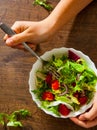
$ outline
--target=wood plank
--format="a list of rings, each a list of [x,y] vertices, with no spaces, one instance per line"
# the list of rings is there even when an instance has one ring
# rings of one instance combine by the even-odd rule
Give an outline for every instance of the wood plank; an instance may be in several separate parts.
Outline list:
[[[0,112],[4,112],[9,113],[13,112],[15,110],[22,109],[26,109],[30,110],[32,114],[30,118],[25,121],[24,122],[24,126],[23,130],[67,130],[65,129],[72,130],[83,130],[85,129],[78,126],[68,119],[58,119],[46,114],[36,106],[36,105],[33,101],[31,96],[29,92],[28,79],[29,81],[29,73],[32,67],[36,60],[36,58],[31,56],[28,52],[24,52],[19,50],[15,50],[6,46],[3,40],[4,33],[0,30],[0,93]],[[95,63],[97,65],[97,32],[97,1],[95,1],[85,9],[75,18],[68,23],[51,39],[48,42],[40,44],[41,49],[39,53],[41,55],[45,52],[54,48],[59,47],[72,47],[79,50],[83,51],[83,52],[91,57],[91,58]],[[37,6],[34,7],[32,4],[33,0],[0,0],[0,17],[2,16],[3,12],[3,10],[7,10],[6,14],[3,19],[3,23],[4,22],[11,26],[15,21],[22,20],[36,20],[38,21],[48,16],[48,12],[41,7]],[[54,0],[52,3],[52,0],[48,0],[55,6],[59,1],[60,0]],[[87,129],[90,130],[96,130],[97,126]],[[1,127],[0,126],[0,130],[3,128]]]

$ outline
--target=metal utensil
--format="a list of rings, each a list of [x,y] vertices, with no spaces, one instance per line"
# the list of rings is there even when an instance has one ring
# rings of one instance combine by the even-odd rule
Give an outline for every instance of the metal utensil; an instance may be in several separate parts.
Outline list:
[[[4,23],[1,22],[0,24],[0,28],[7,34],[10,36],[12,36],[16,34],[9,26]],[[45,61],[45,63],[48,62],[44,60],[39,56],[38,55],[38,54],[33,51],[27,44],[28,43],[22,42],[22,44],[25,48],[27,50],[33,55],[31,56],[35,56],[36,57],[44,63]]]
[[[33,51],[27,44],[28,43],[22,42],[22,44],[25,48],[27,50],[34,56],[38,58],[43,64],[44,65],[48,64],[48,61],[47,61],[43,59],[39,56],[38,55],[38,54]],[[7,34],[10,36],[12,36],[16,34],[10,27],[5,24],[1,22],[0,24],[0,28]],[[59,74],[52,65],[48,68],[48,69],[53,72],[57,79],[58,79],[60,75]]]
[[[12,36],[16,34],[10,27],[5,24],[1,22],[0,24],[0,28],[7,34],[10,36]],[[36,54],[38,53],[36,53],[24,42],[22,42],[22,43],[26,50],[30,51],[29,52],[40,60],[42,59]]]

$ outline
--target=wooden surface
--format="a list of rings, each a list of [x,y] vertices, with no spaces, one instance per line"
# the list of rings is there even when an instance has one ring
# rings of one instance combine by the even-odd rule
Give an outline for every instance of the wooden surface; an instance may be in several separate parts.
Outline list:
[[[68,119],[58,119],[46,114],[38,108],[34,102],[32,100],[31,96],[29,92],[28,79],[29,81],[29,73],[32,67],[32,66],[36,60],[36,58],[31,56],[28,52],[25,52],[7,47],[4,43],[3,38],[4,34],[0,29],[0,113],[3,112],[10,113],[14,111],[14,110],[23,109],[27,109],[31,111],[31,118],[27,119],[24,123],[24,126],[23,130],[68,130],[85,130],[79,126],[75,125],[73,122]],[[92,60],[93,60],[96,66],[97,66],[97,5],[97,1],[96,1],[91,4],[85,9],[75,18],[72,20],[61,29],[52,39],[45,43],[41,43],[40,45],[40,49],[41,49],[39,53],[41,55],[45,52],[54,48],[59,47],[72,47],[79,50],[83,51],[85,54],[89,55]],[[10,27],[15,21],[22,20],[29,20],[33,21],[37,20],[38,21],[48,16],[48,12],[41,7],[32,5],[33,1],[34,0],[0,0],[0,17],[1,17],[5,9],[7,11],[3,19],[3,22],[8,24]],[[50,0],[54,6],[59,2],[59,0],[55,0],[52,2],[52,0]],[[97,126],[95,127],[88,129],[90,130],[97,130]],[[4,129],[0,127],[0,130]]]

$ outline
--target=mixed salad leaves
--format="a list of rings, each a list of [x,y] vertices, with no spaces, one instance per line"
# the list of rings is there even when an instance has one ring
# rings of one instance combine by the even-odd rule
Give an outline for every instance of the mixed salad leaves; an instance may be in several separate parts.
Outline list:
[[[65,54],[60,57],[55,57],[57,56],[53,55],[52,58],[44,68],[45,69],[37,70],[36,75],[36,83],[37,89],[33,90],[32,92],[37,95],[37,97],[41,102],[41,108],[45,108],[44,109],[53,113],[58,116],[68,116],[70,112],[74,111],[78,111],[82,106],[89,103],[92,99],[96,90],[95,87],[95,86],[97,82],[97,77],[95,73],[92,69],[89,68],[85,60],[80,57],[72,51],[70,50],[69,50],[67,55]],[[56,72],[60,75],[59,78],[56,78],[56,77],[52,70],[51,72],[49,69],[49,65],[50,67],[52,64]]]

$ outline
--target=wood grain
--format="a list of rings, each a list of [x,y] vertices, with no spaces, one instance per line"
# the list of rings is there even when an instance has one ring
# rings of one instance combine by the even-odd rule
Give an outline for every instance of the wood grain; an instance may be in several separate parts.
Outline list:
[[[15,50],[6,46],[3,40],[4,33],[0,30],[0,112],[4,112],[9,113],[13,112],[14,110],[23,109],[27,109],[31,111],[31,117],[24,121],[24,128],[21,129],[26,130],[67,130],[65,129],[72,130],[84,130],[84,128],[82,128],[76,125],[71,121],[68,119],[58,119],[46,114],[38,108],[34,102],[33,101],[29,92],[28,79],[29,81],[29,73],[32,67],[36,60],[36,58],[31,56],[28,52],[24,52],[19,50]],[[61,29],[52,39],[45,43],[41,43],[40,46],[40,50],[39,54],[41,55],[45,52],[54,48],[59,47],[72,47],[79,50],[83,51],[85,54],[89,55],[91,59],[95,62],[95,65],[97,65],[97,11],[97,1],[96,1],[91,4],[85,9],[75,18],[72,20]],[[32,6],[33,0],[0,0],[0,17],[1,17],[5,9],[7,11],[6,14],[3,19],[3,22],[8,24],[10,26],[16,21],[23,20],[38,21],[48,16],[50,14],[40,6]],[[55,7],[59,0],[54,0],[52,3],[52,0],[49,0]],[[90,130],[96,130],[97,126],[87,129]],[[16,128],[8,128],[11,130],[18,129]],[[3,129],[1,125],[0,130],[2,130]]]

